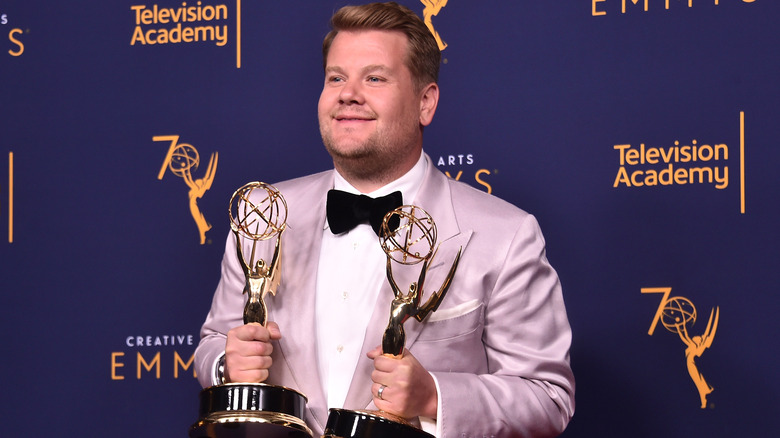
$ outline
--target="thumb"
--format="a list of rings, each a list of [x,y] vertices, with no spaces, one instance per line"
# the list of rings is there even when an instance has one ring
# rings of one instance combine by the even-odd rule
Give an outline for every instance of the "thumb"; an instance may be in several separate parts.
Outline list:
[[[282,338],[282,335],[279,327],[278,324],[272,321],[268,321],[266,325],[267,330],[269,331],[269,335],[271,340],[278,340]]]
[[[381,345],[379,345],[372,350],[367,353],[367,357],[372,360],[379,356],[381,356],[383,353]]]

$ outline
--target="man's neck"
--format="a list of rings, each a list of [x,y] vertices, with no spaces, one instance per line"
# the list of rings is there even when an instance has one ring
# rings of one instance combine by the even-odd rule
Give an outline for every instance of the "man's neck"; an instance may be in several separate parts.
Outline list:
[[[341,171],[339,171],[349,183],[361,193],[366,194],[371,193],[391,183],[401,177],[405,172],[397,174],[376,175],[375,177],[362,178],[347,174]]]
[[[354,193],[356,192],[373,196],[383,196],[394,191],[399,190],[404,194],[404,202],[410,202],[413,198],[425,177],[426,170],[429,164],[424,154],[421,153],[417,159],[408,170],[401,174],[394,177],[390,177],[366,181],[363,179],[357,180],[363,183],[356,185],[349,179],[338,169],[336,169],[337,174],[336,181],[336,189],[343,190]],[[345,187],[346,184],[351,187]]]
[[[414,155],[413,157],[402,162],[391,163],[387,163],[381,167],[371,170],[359,165],[355,166],[353,162],[349,165],[340,165],[334,159],[334,166],[341,176],[351,185],[362,193],[365,194],[371,193],[397,180],[405,175],[416,165],[420,158],[422,151],[420,150],[419,154]]]

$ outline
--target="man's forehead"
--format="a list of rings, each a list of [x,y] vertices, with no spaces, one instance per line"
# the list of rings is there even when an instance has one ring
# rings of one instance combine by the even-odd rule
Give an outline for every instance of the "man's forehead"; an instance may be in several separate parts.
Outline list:
[[[409,48],[408,39],[405,34],[399,31],[379,30],[345,30],[340,32],[335,36],[328,52],[326,63],[330,65],[331,57],[332,53],[339,51],[342,45],[347,44],[351,48],[345,53],[352,54],[359,50],[363,54],[370,54],[372,48],[379,48],[375,53],[387,54],[394,47],[398,47],[401,52],[401,60],[406,60]]]
[[[331,47],[340,41],[349,40],[358,40],[363,41],[367,40],[382,41],[385,43],[393,43],[398,42],[402,43],[405,49],[408,45],[408,38],[403,32],[394,30],[368,29],[351,29],[349,30],[342,30],[337,33],[331,45]]]

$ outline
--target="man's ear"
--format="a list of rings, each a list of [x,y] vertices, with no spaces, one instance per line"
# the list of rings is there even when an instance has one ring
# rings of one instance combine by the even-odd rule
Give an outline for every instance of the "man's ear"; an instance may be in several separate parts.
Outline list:
[[[422,89],[420,96],[420,124],[423,126],[428,126],[432,121],[438,104],[439,96],[439,89],[437,83],[430,83]]]

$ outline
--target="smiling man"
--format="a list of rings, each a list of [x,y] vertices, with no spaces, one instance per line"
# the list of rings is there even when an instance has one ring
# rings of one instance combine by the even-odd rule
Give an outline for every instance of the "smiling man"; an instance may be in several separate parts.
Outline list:
[[[358,189],[367,193],[397,179],[411,169],[418,159],[422,149],[422,127],[431,124],[438,100],[438,86],[434,81],[420,86],[415,82],[410,70],[406,65],[408,40],[403,33],[372,30],[340,31],[331,41],[326,57],[325,82],[319,103],[319,115],[320,129],[325,146],[333,158],[336,170]]]
[[[284,275],[276,295],[267,297],[269,325],[242,324],[244,278],[236,256],[234,236],[228,238],[221,279],[196,352],[197,373],[204,387],[225,382],[265,382],[297,389],[308,396],[305,420],[317,437],[323,432],[329,408],[378,409],[406,418],[439,437],[488,436],[554,436],[563,431],[574,412],[574,379],[568,362],[571,334],[558,277],[546,258],[544,240],[534,217],[502,200],[444,176],[423,151],[423,129],[432,122],[439,100],[438,73],[440,54],[436,41],[420,18],[408,9],[391,2],[341,8],[331,19],[332,30],[323,41],[324,83],[318,106],[319,121],[323,142],[333,159],[333,170],[275,184],[288,202],[288,230],[284,235]],[[435,220],[441,245],[425,284],[439,287],[458,251],[462,251],[457,271],[441,306],[422,324],[411,322],[406,325],[406,350],[401,358],[383,355],[379,346],[395,293],[385,277],[385,257],[369,213],[344,223],[346,216],[371,202],[367,196],[389,208],[402,202],[424,208]],[[404,287],[416,281],[419,269],[412,274],[394,272],[396,281]],[[256,249],[261,254],[271,254],[273,242],[265,242]],[[344,198],[355,200],[347,207],[333,205]]]

